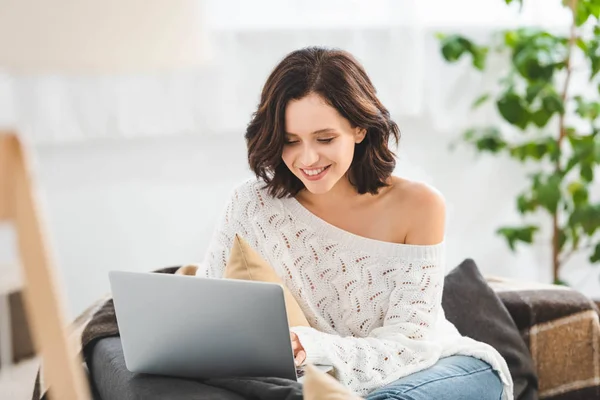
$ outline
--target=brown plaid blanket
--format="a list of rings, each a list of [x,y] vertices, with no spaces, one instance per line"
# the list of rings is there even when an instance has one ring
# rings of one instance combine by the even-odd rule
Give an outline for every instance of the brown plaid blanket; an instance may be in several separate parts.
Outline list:
[[[598,309],[592,301],[580,293],[570,289],[553,285],[533,284],[499,278],[488,277],[487,281],[499,296],[512,316],[531,352],[538,373],[540,399],[557,400],[600,400],[600,327]],[[99,339],[118,334],[113,305],[109,294],[92,305],[73,322],[71,333],[71,339],[84,360],[84,369],[86,369],[86,351]],[[32,400],[50,400],[40,372],[36,380]],[[163,273],[174,273],[179,267],[174,267],[156,271]]]
[[[580,293],[565,287],[551,285],[522,283],[498,278],[487,278],[488,282],[499,296],[509,311],[529,348],[538,374],[540,399],[559,400],[587,400],[600,399],[600,329],[598,309],[592,301]]]

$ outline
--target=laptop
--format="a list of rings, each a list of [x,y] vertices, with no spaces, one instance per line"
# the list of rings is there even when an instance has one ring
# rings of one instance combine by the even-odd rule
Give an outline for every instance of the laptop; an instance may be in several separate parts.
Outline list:
[[[109,277],[126,366],[131,372],[197,379],[227,377],[278,377],[303,382],[303,370],[295,366],[284,300],[283,288],[279,284],[239,280],[203,278],[159,273],[111,271]],[[332,366],[316,366],[327,373]]]

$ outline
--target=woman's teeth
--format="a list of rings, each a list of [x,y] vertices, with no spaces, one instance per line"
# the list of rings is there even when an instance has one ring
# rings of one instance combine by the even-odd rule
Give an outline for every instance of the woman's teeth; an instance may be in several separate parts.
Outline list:
[[[324,168],[309,170],[304,170],[303,168],[303,172],[310,176],[314,176],[319,174],[324,171],[327,167],[322,167]]]

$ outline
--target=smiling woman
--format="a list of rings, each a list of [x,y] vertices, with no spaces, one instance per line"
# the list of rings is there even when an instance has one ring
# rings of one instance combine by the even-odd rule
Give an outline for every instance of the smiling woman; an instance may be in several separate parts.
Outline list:
[[[505,361],[493,347],[462,336],[445,317],[441,304],[444,274],[445,202],[440,193],[427,185],[392,175],[396,157],[389,146],[390,140],[399,141],[399,129],[382,103],[364,69],[349,52],[319,47],[309,47],[291,52],[274,69],[265,83],[258,108],[246,130],[248,161],[257,178],[242,183],[233,192],[198,275],[206,277],[223,277],[234,238],[240,235],[268,262],[298,303],[310,326],[292,326],[293,352],[297,363],[334,366],[336,378],[357,394],[366,395],[368,400],[401,399],[495,400],[512,398],[512,380]],[[420,387],[410,393],[402,394],[406,387]]]
[[[376,91],[362,66],[347,52],[314,48],[308,48],[290,53],[274,70],[264,86],[259,107],[247,129],[246,135],[250,165],[253,171],[266,182],[272,195],[280,197],[297,194],[302,188],[310,186],[310,193],[325,193],[332,189],[342,176],[347,174],[349,183],[361,194],[369,193],[376,194],[380,188],[388,186],[387,179],[396,166],[394,154],[387,146],[391,137],[397,144],[400,136],[398,127],[376,95]]]
[[[311,93],[298,100],[293,100],[288,103],[285,114],[286,123],[287,139],[284,143],[282,158],[287,167],[295,176],[301,180],[305,187],[310,187],[312,193],[327,193],[351,166],[355,147],[365,139],[366,130],[352,125],[336,111],[336,109],[327,104],[319,94]],[[288,132],[304,132],[294,134]],[[322,125],[328,127],[319,129]]]

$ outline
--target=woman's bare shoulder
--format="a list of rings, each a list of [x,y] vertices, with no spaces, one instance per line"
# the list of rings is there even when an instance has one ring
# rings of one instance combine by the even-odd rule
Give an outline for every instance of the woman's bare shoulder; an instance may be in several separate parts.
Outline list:
[[[406,243],[413,244],[436,244],[442,241],[444,236],[446,212],[445,200],[441,192],[432,186],[423,182],[415,181],[397,177],[392,177],[392,188],[391,192],[394,204],[395,214],[404,225],[408,224],[408,229],[406,237]]]

